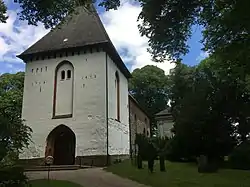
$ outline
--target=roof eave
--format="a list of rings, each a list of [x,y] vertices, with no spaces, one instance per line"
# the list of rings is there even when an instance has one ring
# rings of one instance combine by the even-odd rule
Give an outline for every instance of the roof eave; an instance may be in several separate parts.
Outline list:
[[[128,96],[129,94],[129,98],[131,98],[131,99],[143,113],[150,119],[150,117],[147,111],[141,107],[141,106],[135,98],[129,93]]]
[[[27,50],[19,55],[16,56],[25,62],[29,57],[37,55],[46,55],[51,53],[60,52],[67,50],[75,50],[87,48],[89,47],[98,45],[103,47],[104,51],[105,51],[110,54],[111,58],[112,56],[115,63],[116,63],[118,67],[125,76],[128,79],[132,77],[131,73],[129,71],[125,65],[123,61],[115,48],[112,43],[105,41],[106,42],[98,43],[94,43],[83,46],[70,47],[66,48],[52,50],[44,51],[29,53],[26,52]],[[108,49],[107,47],[108,45]]]

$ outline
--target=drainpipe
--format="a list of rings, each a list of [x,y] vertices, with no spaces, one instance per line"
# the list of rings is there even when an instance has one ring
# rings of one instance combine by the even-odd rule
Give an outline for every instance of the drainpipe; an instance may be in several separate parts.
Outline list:
[[[130,98],[128,95],[128,99],[129,111],[129,131],[130,145],[130,150],[129,148],[130,154],[130,158],[132,161],[132,141],[131,136],[132,138],[131,131],[131,121],[130,110],[131,112],[130,105]]]
[[[108,123],[108,108],[109,110],[108,104],[109,106],[108,99],[108,57],[107,52],[105,52],[106,56],[106,132],[107,130],[106,137],[107,135],[106,139],[107,137],[106,141],[107,145],[106,149],[107,153],[106,164],[108,167],[109,163],[109,140],[108,135],[109,137],[108,126],[109,128]]]

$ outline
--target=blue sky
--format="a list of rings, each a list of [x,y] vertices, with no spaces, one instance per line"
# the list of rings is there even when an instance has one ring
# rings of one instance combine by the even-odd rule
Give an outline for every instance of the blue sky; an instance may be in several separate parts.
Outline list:
[[[138,5],[132,3],[128,0],[122,0],[122,5],[117,11],[113,10],[107,12],[100,8],[97,8],[102,21],[111,39],[129,70],[132,71],[136,68],[140,68],[148,64],[157,66],[165,70],[166,73],[175,66],[167,61],[164,63],[159,64],[151,61],[150,55],[147,51],[148,44],[147,43],[147,38],[140,36],[137,28],[138,22],[136,21],[141,9]],[[10,0],[4,0],[8,7],[8,12],[9,18],[6,24],[0,23],[0,73],[10,72],[13,73],[19,71],[23,71],[25,64],[20,60],[15,57],[17,55],[27,48],[49,31],[44,29],[42,23],[37,26],[28,26],[26,22],[18,19],[16,12],[19,7]],[[207,56],[207,53],[201,51],[202,45],[199,41],[202,39],[201,30],[197,25],[192,28],[193,33],[191,38],[187,41],[190,47],[190,51],[187,55],[183,57],[183,61],[185,64],[194,65]]]

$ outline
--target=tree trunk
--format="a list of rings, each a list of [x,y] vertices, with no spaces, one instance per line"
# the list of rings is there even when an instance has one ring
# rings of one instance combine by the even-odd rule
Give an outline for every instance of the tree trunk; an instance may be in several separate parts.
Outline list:
[[[137,165],[138,169],[142,169],[142,159],[140,155],[138,153],[137,160]]]
[[[165,160],[164,156],[160,156],[160,170],[161,172],[165,172],[166,171],[165,164]]]

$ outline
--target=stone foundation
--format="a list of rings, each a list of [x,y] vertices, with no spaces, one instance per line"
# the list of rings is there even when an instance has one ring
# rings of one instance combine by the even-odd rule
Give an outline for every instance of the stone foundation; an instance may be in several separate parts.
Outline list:
[[[75,159],[75,165],[85,166],[89,166],[102,167],[107,166],[107,162],[108,161],[108,165],[111,164],[113,164],[123,160],[129,159],[129,155],[109,155],[109,156],[108,160],[107,159],[107,155],[93,155],[91,156],[77,156]],[[45,158],[36,158],[34,159],[20,159],[19,162],[20,165],[31,167],[34,166],[44,166],[45,164]]]
[[[80,165],[91,166],[102,167],[106,166],[110,164],[113,164],[117,162],[117,160],[122,160],[129,159],[129,155],[109,155],[107,160],[107,155],[94,155],[92,156],[78,156],[77,155],[75,164]]]
[[[32,166],[44,166],[45,164],[45,158],[36,158],[32,159],[19,159],[18,164],[24,166],[29,166],[27,167]]]

